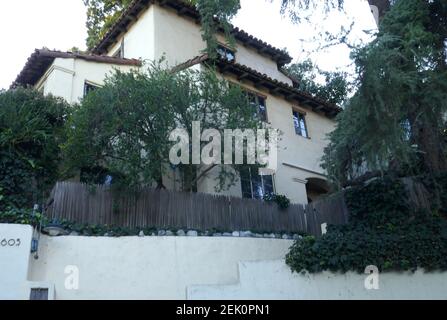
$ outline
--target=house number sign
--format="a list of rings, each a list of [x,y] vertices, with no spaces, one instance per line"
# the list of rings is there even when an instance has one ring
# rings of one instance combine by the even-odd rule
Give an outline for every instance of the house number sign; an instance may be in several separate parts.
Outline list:
[[[16,239],[9,239],[3,238],[0,242],[0,248],[3,247],[19,247],[21,244],[21,240],[20,238]]]

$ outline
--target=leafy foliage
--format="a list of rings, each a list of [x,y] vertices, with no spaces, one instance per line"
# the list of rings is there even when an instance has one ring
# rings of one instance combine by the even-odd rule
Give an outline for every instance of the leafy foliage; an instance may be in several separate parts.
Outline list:
[[[87,8],[87,21],[86,23],[88,35],[86,42],[87,42],[87,47],[90,51],[94,47],[110,28],[118,19],[122,12],[133,0],[83,0],[85,5]]]
[[[369,171],[379,170],[383,171],[390,170],[400,172],[405,175],[413,175],[425,172],[438,173],[447,170],[447,144],[442,135],[446,124],[444,115],[447,111],[447,72],[446,55],[447,23],[444,18],[447,14],[447,5],[442,1],[401,0],[396,2],[383,18],[377,38],[370,44],[357,50],[353,55],[357,66],[359,90],[350,101],[344,112],[339,115],[337,128],[330,136],[330,144],[326,150],[324,158],[324,165],[332,180],[339,186],[345,185],[348,181],[360,176]]]
[[[164,188],[162,176],[169,166],[169,154],[172,146],[177,143],[168,140],[173,129],[185,129],[192,138],[192,121],[198,121],[202,130],[211,128],[217,130],[224,138],[224,129],[250,129],[263,128],[267,125],[254,116],[255,111],[240,87],[228,85],[226,81],[218,78],[212,70],[202,71],[185,71],[174,73],[165,69],[159,64],[150,64],[145,72],[136,71],[124,73],[118,71],[107,79],[103,87],[92,92],[75,108],[68,125],[68,139],[64,149],[67,160],[67,169],[72,172],[85,169],[94,174],[108,173],[121,185],[129,188],[156,183],[158,188]],[[184,190],[193,190],[198,181],[212,169],[219,166],[214,164],[204,168],[201,164],[182,164],[177,167],[184,178]],[[217,179],[220,188],[224,189],[233,184],[237,178],[236,171],[230,170],[231,166],[220,166]],[[98,182],[92,176],[89,182]],[[202,147],[207,143],[201,141]]]
[[[307,92],[326,101],[340,105],[344,103],[348,97],[350,90],[350,85],[347,79],[347,74],[343,72],[329,72],[320,70],[310,59],[302,62],[292,64],[286,67],[286,71],[296,82],[295,87],[302,91]],[[324,78],[324,83],[319,83],[318,78]]]
[[[278,205],[280,209],[284,210],[288,208],[290,205],[290,199],[284,195],[281,195],[269,193],[264,195],[263,200],[266,202],[274,202]]]
[[[368,185],[351,189],[346,192],[346,200],[351,213],[351,220],[349,224],[341,226],[329,226],[327,234],[320,238],[308,237],[295,243],[286,257],[287,264],[296,272],[308,271],[312,273],[317,273],[326,270],[336,272],[356,271],[362,274],[368,265],[375,265],[382,271],[405,271],[423,268],[427,271],[442,270],[447,270],[447,221],[434,213],[413,211],[408,205],[404,188],[400,182],[392,179],[385,179],[372,182]]]
[[[40,200],[58,177],[58,170],[61,160],[59,144],[64,140],[63,129],[69,106],[61,99],[50,96],[45,97],[39,92],[28,89],[19,88],[14,90],[0,92],[0,185],[1,193],[8,202],[3,205],[20,207],[33,205],[35,201]]]

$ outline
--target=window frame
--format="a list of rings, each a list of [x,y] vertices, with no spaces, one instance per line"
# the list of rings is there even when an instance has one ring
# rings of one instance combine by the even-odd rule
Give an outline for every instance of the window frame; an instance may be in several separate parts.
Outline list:
[[[236,56],[237,50],[231,48],[219,42],[217,45],[217,46],[216,50],[219,57],[224,59],[230,63],[236,63]],[[233,55],[233,59],[232,60],[228,59],[227,54],[230,53]],[[225,53],[225,56],[224,56],[218,51],[222,48]]]
[[[247,167],[249,168],[245,168],[248,172],[249,178],[248,182],[250,183],[250,197],[246,197],[245,194],[246,194],[243,189],[243,180],[247,180],[243,178],[241,172],[240,174],[241,186],[242,198],[249,199],[258,200],[262,200],[255,197],[254,187],[254,183],[252,169],[251,167]],[[265,186],[266,184],[264,176],[272,177],[271,178],[272,193],[276,193],[275,175],[274,174],[270,175],[262,175],[258,172],[257,176],[261,177],[260,178],[261,186],[263,191],[263,195],[264,195],[268,194]]]
[[[83,97],[85,98],[90,91],[87,91],[88,86],[89,87],[94,88],[91,90],[95,90],[101,88],[102,86],[98,84],[91,81],[85,80],[84,82]]]
[[[296,135],[306,139],[311,139],[309,132],[309,128],[307,119],[307,114],[306,112],[295,107],[293,107],[292,110],[292,118],[294,130]],[[297,128],[295,120],[295,114],[298,114],[298,120],[299,128]],[[303,131],[302,133],[303,128],[301,128],[301,119],[302,119],[304,123],[304,127],[305,135],[303,135]],[[300,129],[300,132],[298,132],[298,129]]]
[[[261,121],[264,122],[268,123],[269,121],[267,109],[267,105],[268,97],[253,90],[248,89],[244,87],[243,88],[243,89],[247,95],[248,98],[250,96],[248,95],[253,95],[256,99],[255,104],[256,102],[256,113],[259,117],[261,114],[259,107],[260,106],[259,102],[259,98],[263,99],[264,103],[265,112],[264,119],[260,118]]]

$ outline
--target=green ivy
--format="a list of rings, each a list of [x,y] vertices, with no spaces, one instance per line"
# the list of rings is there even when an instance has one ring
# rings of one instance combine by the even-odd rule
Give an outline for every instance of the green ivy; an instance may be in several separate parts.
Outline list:
[[[278,205],[280,209],[284,210],[288,208],[290,205],[290,199],[288,198],[284,195],[279,195],[271,193],[269,193],[264,195],[263,200],[266,202],[273,203],[273,202],[277,204]]]
[[[447,270],[447,221],[436,212],[416,211],[409,207],[404,187],[398,180],[384,178],[374,181],[365,186],[350,189],[346,191],[346,201],[350,211],[350,223],[342,226],[329,226],[327,234],[320,238],[308,237],[295,243],[286,257],[286,262],[294,272],[308,271],[312,273],[318,273],[326,270],[336,272],[356,271],[362,273],[368,265],[375,265],[382,271],[413,271],[420,267],[427,271],[442,270]]]

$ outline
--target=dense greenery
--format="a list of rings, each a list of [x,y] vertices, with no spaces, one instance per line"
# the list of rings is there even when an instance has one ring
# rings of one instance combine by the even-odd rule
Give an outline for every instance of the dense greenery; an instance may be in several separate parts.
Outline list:
[[[50,96],[45,96],[41,93],[33,90],[21,88],[14,90],[0,92],[0,195],[4,200],[0,210],[6,206],[23,207],[32,207],[34,203],[44,198],[48,189],[52,187],[58,176],[61,159],[60,144],[63,140],[63,129],[68,109],[68,105],[61,99]]]
[[[446,51],[447,27],[447,3],[443,1],[397,0],[382,20],[377,38],[366,46],[355,51],[353,55],[357,66],[358,78],[358,90],[343,113],[339,115],[337,128],[330,136],[330,144],[325,152],[324,163],[330,177],[339,187],[368,172],[381,171],[396,171],[403,175],[412,175],[427,172],[438,174],[447,170],[447,145],[445,137],[447,102],[447,74]]]
[[[85,5],[87,8],[87,20],[86,24],[87,28],[88,36],[86,41],[88,49],[92,49],[100,40],[110,28],[117,20],[123,11],[133,0],[83,0]]]
[[[190,152],[193,126],[194,121],[199,122],[201,130],[214,129],[224,138],[224,129],[252,129],[263,128],[267,125],[254,115],[256,111],[238,85],[229,85],[225,80],[219,79],[213,71],[184,71],[173,73],[157,64],[152,64],[143,72],[138,71],[123,73],[118,71],[106,80],[105,85],[88,95],[79,106],[75,107],[68,126],[68,141],[64,146],[67,168],[74,173],[81,170],[85,175],[87,182],[104,183],[96,180],[98,176],[110,175],[121,185],[131,188],[143,185],[151,186],[155,183],[158,188],[164,188],[162,177],[169,165],[171,148],[178,141],[170,141],[170,135],[173,129],[185,129],[190,136],[189,149],[185,153]],[[235,183],[237,166],[217,166],[219,159],[205,168],[199,164],[180,164],[171,168],[178,170],[183,180],[183,190],[195,191],[197,182],[213,168],[219,171],[217,179],[219,189],[225,189]],[[217,158],[223,159],[223,143],[221,150],[209,152]],[[209,143],[212,139],[200,142],[202,147]],[[187,153],[187,159],[191,159]]]
[[[307,237],[302,241],[298,241],[294,244],[286,258],[287,263],[296,273],[306,270],[312,273],[328,270],[336,272],[356,271],[362,273],[368,265],[375,265],[382,271],[403,271],[423,268],[427,271],[438,270],[447,270],[447,221],[438,214],[427,211],[414,210],[410,206],[406,192],[400,180],[386,178],[382,180],[377,180],[367,185],[350,189],[346,193],[346,199],[351,215],[349,224],[342,226],[329,226],[327,234],[318,239]]]
[[[343,72],[329,72],[320,70],[311,60],[306,60],[299,63],[293,63],[285,68],[289,76],[293,78],[296,84],[294,85],[300,90],[309,93],[324,100],[341,106],[346,100],[350,91],[350,85],[347,79],[347,74]],[[320,83],[318,78],[324,79],[324,83]]]

